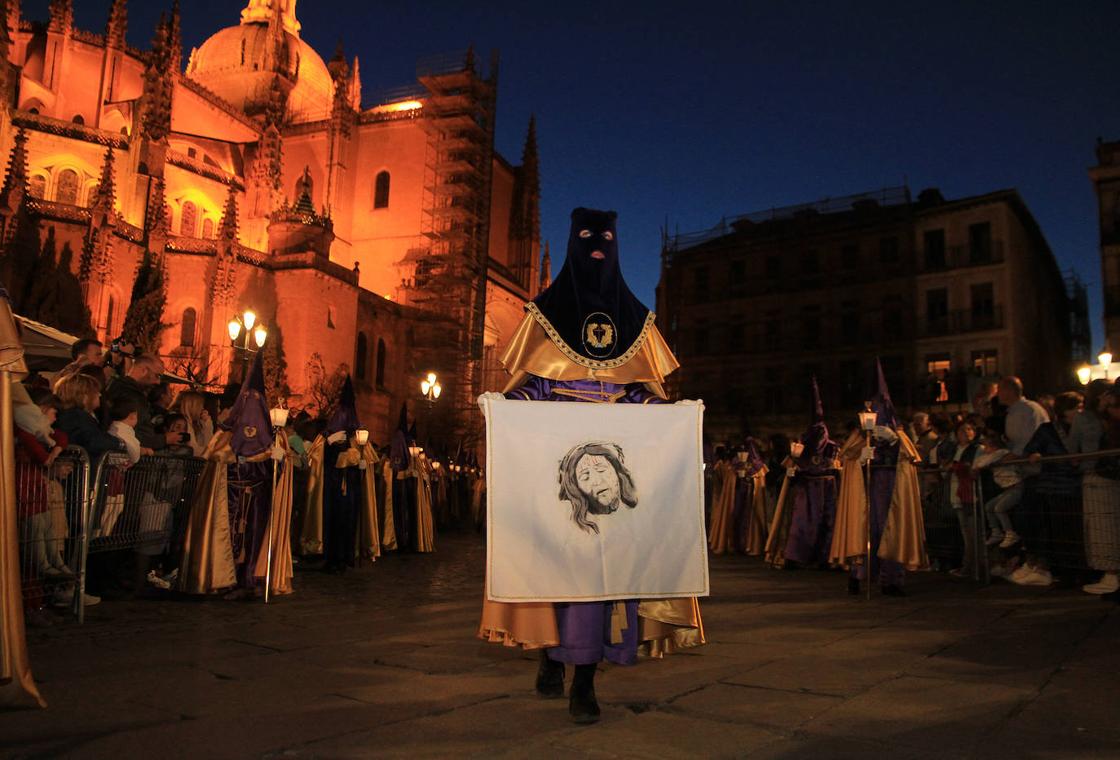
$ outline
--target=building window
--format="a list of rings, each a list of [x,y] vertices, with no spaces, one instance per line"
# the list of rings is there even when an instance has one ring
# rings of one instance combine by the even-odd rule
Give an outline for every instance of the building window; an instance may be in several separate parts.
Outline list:
[[[195,338],[197,315],[195,308],[187,308],[182,313],[180,327],[180,346],[187,347],[193,347],[195,344]]]
[[[390,173],[387,171],[381,171],[376,175],[374,193],[374,209],[388,208],[390,195]]]
[[[992,262],[992,255],[991,227],[989,222],[976,223],[969,226],[969,259],[971,264],[980,264]]]
[[[903,305],[901,299],[896,296],[887,296],[883,303],[882,312],[883,321],[882,326],[884,336],[887,342],[901,340],[904,336],[904,328]]]
[[[807,250],[802,253],[801,258],[801,274],[811,276],[819,274],[820,270],[820,258],[817,250]]]
[[[356,345],[355,368],[355,376],[360,380],[365,380],[367,372],[368,345],[366,336],[363,332],[359,332],[357,338]]]
[[[214,221],[210,218],[204,218],[202,226],[202,233],[201,237],[207,239],[213,239],[215,235],[215,228]]]
[[[945,240],[945,233],[943,229],[925,230],[924,237],[924,249],[925,269],[930,270],[936,270],[943,269],[947,267]]]
[[[949,314],[948,303],[948,291],[945,287],[926,291],[926,321],[930,332],[934,334],[943,334],[948,331],[948,318]]]
[[[998,353],[996,349],[985,349],[971,352],[971,363],[974,371],[984,377],[992,377],[997,376],[999,372]]]
[[[56,201],[65,204],[76,205],[77,203],[79,188],[79,177],[76,171],[70,169],[64,169],[58,176],[56,192]]]
[[[813,306],[803,308],[802,315],[802,348],[807,349],[812,349],[819,348],[821,343],[821,319],[819,307]]]
[[[840,313],[841,343],[856,344],[861,343],[861,314],[859,301],[846,301],[841,304]]]
[[[973,329],[990,329],[997,326],[993,284],[989,283],[974,284],[970,288],[972,325]]]
[[[744,349],[744,324],[740,321],[734,321],[727,327],[727,351],[730,353],[741,353]]]
[[[859,268],[859,249],[857,245],[846,245],[841,248],[841,264],[842,268],[851,270]]]
[[[45,175],[37,174],[31,177],[29,183],[29,192],[32,198],[43,199],[46,195],[46,185],[47,181]]]
[[[112,340],[118,337],[115,333],[115,324],[116,300],[114,295],[110,294],[108,302],[108,305],[106,317],[106,329],[107,337]]]
[[[891,264],[899,262],[899,239],[893,236],[880,238],[879,243],[879,254],[880,262],[886,264]]]
[[[707,301],[709,288],[709,275],[707,267],[696,267],[693,271],[694,301]]]
[[[383,339],[378,339],[375,372],[375,385],[380,388],[384,386],[386,355],[386,346]]]
[[[85,123],[84,117],[80,114],[75,114],[72,119],[72,123],[79,125],[84,125]]]
[[[767,351],[776,351],[781,349],[781,321],[779,312],[772,311],[766,313],[766,320],[764,324],[764,344]]]
[[[926,355],[926,400],[930,403],[947,403],[950,399],[947,379],[951,370],[951,358],[950,354],[940,354]]]
[[[198,213],[198,208],[193,202],[187,201],[182,204],[182,210],[180,224],[180,235],[186,237],[194,237],[196,234],[196,229]]]
[[[735,297],[742,296],[746,280],[746,270],[745,261],[740,259],[731,262],[729,270],[729,287],[731,296]]]
[[[766,257],[765,264],[765,276],[769,279],[779,279],[782,275],[781,257],[775,255],[770,255]]]

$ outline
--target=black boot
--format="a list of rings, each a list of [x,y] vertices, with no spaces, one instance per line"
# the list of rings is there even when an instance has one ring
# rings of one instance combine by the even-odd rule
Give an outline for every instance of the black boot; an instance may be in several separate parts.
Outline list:
[[[859,579],[855,578],[849,577],[848,582],[848,595],[858,596],[860,593],[860,583]]]
[[[597,664],[576,665],[570,692],[569,713],[573,722],[580,724],[590,724],[598,721],[600,717],[600,709],[595,697],[594,688],[594,676],[597,668]]]
[[[541,698],[551,699],[563,697],[564,685],[565,667],[563,663],[552,660],[547,656],[547,650],[541,649],[540,663],[536,679],[536,692]]]

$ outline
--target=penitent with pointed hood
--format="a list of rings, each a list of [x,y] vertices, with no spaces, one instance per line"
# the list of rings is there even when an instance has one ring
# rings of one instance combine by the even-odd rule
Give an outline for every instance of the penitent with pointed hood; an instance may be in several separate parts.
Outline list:
[[[606,403],[654,403],[664,401],[663,378],[677,368],[677,361],[656,328],[653,313],[634,296],[622,278],[615,212],[578,208],[572,212],[567,258],[556,278],[546,290],[526,306],[526,313],[501,360],[511,378],[505,389],[507,398],[522,400]],[[699,607],[695,599],[551,604],[500,603],[484,598],[479,638],[543,651],[536,686],[542,696],[555,697],[563,695],[565,664],[575,667],[568,708],[573,721],[584,723],[598,720],[599,710],[594,691],[594,673],[600,659],[626,665],[635,663],[640,644],[653,656],[704,643]]]

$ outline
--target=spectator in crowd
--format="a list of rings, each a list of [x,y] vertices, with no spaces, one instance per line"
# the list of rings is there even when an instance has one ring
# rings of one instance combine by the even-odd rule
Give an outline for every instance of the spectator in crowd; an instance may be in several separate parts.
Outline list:
[[[1006,419],[1003,432],[1007,440],[1010,451],[1017,456],[1022,456],[1026,447],[1040,426],[1049,420],[1044,408],[1036,402],[1025,398],[1023,385],[1019,377],[1009,376],[1000,380],[998,387],[998,400],[1002,406],[1006,408]]]
[[[90,461],[94,462],[106,452],[123,450],[123,444],[119,439],[102,430],[95,415],[100,405],[100,397],[101,389],[98,380],[88,374],[78,373],[62,378],[56,385],[56,393],[60,401],[61,411],[58,416],[57,428],[67,434],[71,443],[85,449]]]
[[[1055,420],[1055,406],[1056,396],[1049,394],[1043,394],[1038,396],[1035,400],[1043,409],[1047,416],[1047,419],[1052,422]]]
[[[120,398],[110,406],[110,422],[109,433],[120,440],[124,446],[132,463],[137,463],[142,455],[153,454],[152,450],[142,446],[135,431],[139,418],[139,410],[135,401],[125,398]]]
[[[20,523],[22,540],[30,556],[27,565],[34,570],[36,577],[50,577],[70,572],[58,550],[49,553],[51,526],[51,517],[48,506],[48,484],[49,470],[67,445],[66,436],[51,429],[57,412],[57,400],[51,393],[38,390],[14,406],[17,513]]]
[[[974,509],[975,497],[975,476],[973,468],[978,452],[977,433],[973,425],[966,421],[961,421],[955,431],[956,446],[952,458],[945,466],[950,472],[950,502],[961,529],[964,545],[962,566],[951,573],[960,577],[970,577],[975,571],[976,550]]]
[[[993,481],[999,492],[985,502],[985,511],[990,532],[987,542],[989,546],[998,545],[1002,548],[1008,548],[1014,545],[1020,540],[1011,520],[1009,513],[1021,501],[1023,488],[1020,472],[1015,465],[994,466],[1012,454],[994,433],[989,433],[982,441],[982,449],[973,464],[976,469],[991,468]],[[984,489],[987,497],[988,489]]]
[[[929,413],[919,411],[913,415],[911,422],[911,437],[923,461],[927,463],[930,450],[938,444],[938,432],[933,428]]]
[[[1074,422],[1081,413],[1084,405],[1082,394],[1075,392],[1065,392],[1055,396],[1052,420],[1065,450],[1069,453],[1073,453],[1071,449],[1071,433]]]
[[[936,466],[951,459],[954,453],[956,445],[954,435],[955,426],[949,415],[942,413],[936,413],[930,417],[931,426],[936,437],[936,443],[929,448],[923,461],[930,465]]]
[[[997,384],[989,381],[981,383],[971,401],[972,412],[981,415],[986,419],[994,415],[995,411],[993,404],[996,399],[998,392]]]
[[[170,385],[165,382],[161,381],[151,387],[148,393],[148,403],[152,425],[156,429],[169,433],[166,419],[172,400]],[[168,445],[178,445],[175,441],[168,439]]]
[[[188,431],[188,422],[184,415],[170,411],[163,419],[164,423],[161,431],[168,433],[178,433],[180,437],[179,441],[168,445],[164,453],[176,456],[194,456],[194,450],[190,443],[190,435]]]
[[[152,414],[148,401],[148,394],[151,388],[160,382],[160,376],[163,370],[162,364],[158,357],[148,354],[143,354],[136,357],[131,367],[125,376],[115,378],[108,386],[105,395],[110,408],[119,401],[129,401],[137,413],[137,422],[135,426],[135,435],[142,447],[156,451],[163,449],[170,443],[177,442],[180,435],[173,433],[158,434],[152,421]]]
[[[186,419],[186,431],[189,437],[189,443],[194,456],[200,457],[204,453],[214,434],[214,429],[210,414],[205,406],[205,396],[198,391],[188,390],[180,393],[175,402],[174,409]]]
[[[1082,472],[1082,505],[1085,555],[1089,567],[1101,573],[1100,580],[1082,587],[1085,592],[1092,594],[1108,594],[1120,590],[1120,532],[1116,517],[1120,514],[1120,479],[1111,476],[1114,468],[1109,460],[1086,459],[1078,463]],[[1113,385],[1106,380],[1097,379],[1091,382],[1087,387],[1083,411],[1073,419],[1068,436],[1067,448],[1070,453],[1089,454],[1097,452],[1106,441],[1111,408],[1116,402]]]
[[[99,340],[87,338],[88,339],[81,339],[72,344],[70,348],[71,358],[72,362],[79,362],[83,364],[88,364],[101,365],[103,361],[103,345]]]

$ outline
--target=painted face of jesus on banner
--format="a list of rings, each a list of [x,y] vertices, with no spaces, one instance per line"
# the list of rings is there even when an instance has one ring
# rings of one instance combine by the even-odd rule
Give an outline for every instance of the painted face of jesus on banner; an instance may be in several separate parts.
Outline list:
[[[600,529],[587,515],[610,515],[624,505],[632,509],[637,506],[637,491],[632,475],[625,465],[623,451],[615,444],[594,442],[579,445],[571,449],[561,461],[559,474],[560,490],[559,498],[570,503],[573,521],[581,530],[597,534]]]

